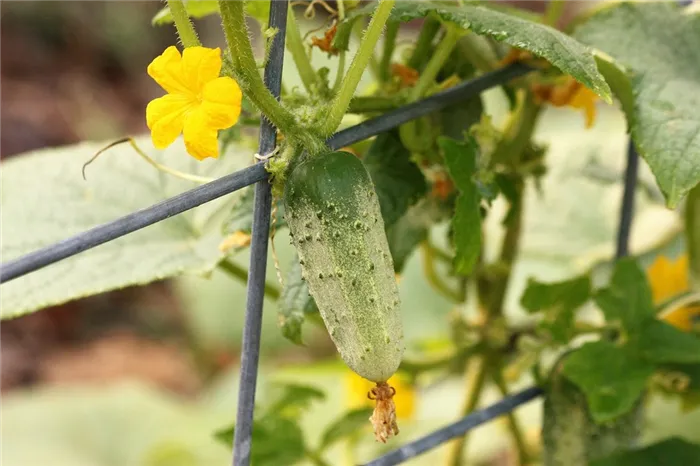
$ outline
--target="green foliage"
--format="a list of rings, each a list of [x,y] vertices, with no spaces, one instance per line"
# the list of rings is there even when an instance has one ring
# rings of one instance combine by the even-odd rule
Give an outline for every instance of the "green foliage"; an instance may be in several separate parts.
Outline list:
[[[219,13],[218,0],[188,0],[185,4],[188,15],[192,18],[197,19],[205,17],[210,15]],[[159,26],[173,23],[174,21],[170,8],[166,6],[157,13],[152,19],[152,25]],[[248,2],[251,3],[267,3],[265,2]]]
[[[656,363],[700,363],[700,338],[694,335],[682,331],[664,322],[655,320],[650,320],[642,329],[638,340],[639,350],[643,358]]]
[[[556,283],[543,283],[530,279],[527,287],[521,299],[521,304],[529,313],[543,312],[543,320],[541,324],[557,343],[567,343],[574,335],[575,314],[578,309],[589,300],[591,292],[591,285],[589,276],[583,276]]]
[[[403,147],[396,131],[379,134],[362,159],[365,166],[370,175],[375,186],[385,226],[387,228],[394,224],[420,197],[424,195],[427,189],[425,179],[421,171],[410,158],[410,152]]]
[[[37,151],[4,162],[1,177],[3,205],[2,254],[4,262],[133,212],[195,187],[195,183],[158,172],[139,157],[128,144],[116,146],[100,156],[86,171],[87,182],[79,176],[82,165],[107,143],[85,143]],[[2,318],[14,317],[82,297],[135,285],[141,285],[182,274],[206,274],[212,271],[223,257],[218,246],[222,239],[220,225],[230,200],[223,198],[52,265],[3,285],[1,297]],[[148,138],[139,138],[136,144],[156,161],[182,171],[210,177],[222,176],[243,167],[239,158],[229,157],[216,161],[199,162],[187,156],[180,140],[164,151],[156,151]]]
[[[606,101],[611,101],[610,88],[598,70],[591,50],[573,38],[545,25],[488,8],[466,4],[458,6],[444,6],[433,3],[413,1],[405,1],[396,3],[390,20],[406,22],[418,18],[434,15],[442,21],[452,23],[463,29],[471,31],[528,51],[547,60],[563,72],[569,74],[591,89]],[[351,28],[355,17],[348,19],[347,24],[340,23],[338,34],[346,34],[345,28]]]
[[[697,137],[700,125],[697,113],[700,91],[700,15],[684,14],[683,8],[674,2],[655,2],[651,3],[622,3],[601,9],[575,30],[575,37],[609,54],[626,69],[634,95],[633,112],[627,115],[636,146],[649,165],[665,195],[668,207],[675,207],[684,195],[700,182],[700,143]]]
[[[456,201],[455,212],[452,223],[456,253],[455,260],[455,271],[461,274],[469,274],[472,270],[478,259],[481,249],[481,228],[480,197],[474,179],[477,169],[478,145],[473,138],[469,137],[463,142],[454,141],[448,138],[440,138],[439,143],[444,155],[446,165],[454,182],[460,193]]]
[[[314,300],[309,293],[308,287],[306,283],[302,278],[302,269],[297,256],[295,256],[291,263],[289,270],[284,281],[284,286],[278,311],[278,321],[283,335],[291,341],[299,345],[303,344],[302,339],[302,325],[305,319],[308,314],[318,314],[318,309]]]
[[[700,445],[694,444],[680,438],[674,437],[649,446],[616,454],[610,457],[592,462],[590,466],[658,466],[673,465],[696,466],[700,465]]]
[[[654,370],[654,365],[639,358],[627,348],[617,346],[604,340],[586,344],[571,354],[565,361],[563,367],[563,374],[580,388],[585,394],[592,417],[598,423],[609,422],[630,411],[642,395],[648,379]]]
[[[327,448],[346,437],[353,435],[359,430],[367,426],[367,422],[373,410],[372,408],[361,408],[347,412],[327,426],[322,436],[320,447],[322,450]]]
[[[695,287],[700,289],[700,185],[698,185],[688,193],[685,209],[685,234],[688,251],[690,268]]]

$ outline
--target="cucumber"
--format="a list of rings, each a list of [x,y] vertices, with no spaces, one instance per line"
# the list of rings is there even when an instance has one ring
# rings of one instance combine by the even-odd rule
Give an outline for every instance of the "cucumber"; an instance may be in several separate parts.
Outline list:
[[[543,454],[543,466],[588,466],[590,462],[606,457],[620,450],[626,450],[636,446],[641,434],[643,419],[643,404],[641,400],[630,412],[611,422],[602,425],[596,424],[589,412],[584,393],[560,373],[565,354],[557,363],[552,371],[546,390],[544,404],[542,435],[544,449]]]
[[[402,358],[404,349],[399,297],[392,259],[389,249],[379,204],[371,178],[363,164],[356,156],[339,150],[302,161],[293,168],[285,184],[284,198],[286,218],[302,269],[302,276],[306,281],[331,338],[345,363],[355,372],[366,379],[379,383],[386,382],[397,370]]]

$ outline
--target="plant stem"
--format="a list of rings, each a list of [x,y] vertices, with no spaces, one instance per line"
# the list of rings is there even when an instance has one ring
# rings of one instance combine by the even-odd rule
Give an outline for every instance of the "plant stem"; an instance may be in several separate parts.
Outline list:
[[[486,72],[493,71],[498,68],[498,59],[482,36],[469,32],[462,37],[458,42],[457,47],[460,53],[477,69],[482,72]]]
[[[243,92],[260,110],[265,116],[272,123],[289,138],[302,138],[305,132],[299,125],[292,114],[280,104],[264,84],[257,68],[245,20],[244,9],[244,3],[240,1],[219,0],[219,4],[225,36],[229,47],[234,76]]]
[[[459,292],[453,290],[446,284],[442,280],[435,270],[434,261],[434,257],[432,249],[424,243],[420,246],[423,253],[423,272],[430,285],[447,298],[456,303],[462,302],[460,301],[461,295]]]
[[[363,74],[374,52],[375,47],[396,0],[380,0],[361,42],[358,50],[354,57],[347,73],[343,80],[339,91],[331,104],[330,111],[322,116],[324,121],[320,121],[320,136],[325,137],[330,136],[339,126]]]
[[[306,449],[305,453],[309,460],[316,466],[329,466],[327,462],[323,459],[319,453],[315,451],[310,449]]]
[[[243,268],[231,260],[224,260],[217,265],[230,276],[246,283],[248,279],[248,271]],[[275,300],[279,299],[281,292],[275,285],[266,282],[264,286],[264,295]]]
[[[488,370],[487,360],[486,356],[480,356],[470,360],[476,368],[476,375],[472,374],[470,370],[467,370],[465,376],[467,387],[467,396],[460,416],[463,417],[473,412],[477,405],[484,387]],[[453,442],[448,457],[447,464],[450,466],[461,466],[463,463],[462,459],[468,438],[468,433]]]
[[[399,104],[395,98],[391,97],[372,96],[364,97],[361,96],[353,98],[347,111],[349,113],[366,113],[383,112],[397,108]]]
[[[318,86],[317,75],[311,64],[308,54],[306,52],[303,41],[293,9],[290,3],[288,13],[286,35],[286,44],[287,48],[291,54],[303,84],[308,93],[311,94]]]
[[[418,70],[422,67],[424,60],[427,56],[432,48],[432,42],[440,27],[440,22],[432,17],[427,17],[424,22],[418,37],[415,48],[407,64],[411,68]]]
[[[556,28],[559,20],[564,11],[565,7],[566,7],[565,0],[549,0],[545,11],[544,18],[544,23],[548,25]]]
[[[390,77],[390,67],[391,61],[395,47],[399,26],[399,22],[389,22],[386,28],[386,32],[384,36],[384,40],[382,56],[379,66],[379,77],[382,82],[386,82]]]
[[[337,93],[341,86],[345,71],[346,51],[340,51],[339,55],[339,59],[338,63],[336,76],[334,84],[332,89],[333,93]]]
[[[456,45],[462,33],[457,27],[450,24],[446,24],[446,34],[436,48],[416,84],[411,90],[409,97],[409,101],[415,101],[421,98],[423,95],[434,82],[440,70],[449,57],[452,51]]]
[[[519,464],[521,466],[525,466],[528,462],[528,456],[527,447],[525,442],[523,433],[513,412],[511,410],[507,415],[507,419],[510,431],[517,448]],[[494,382],[503,397],[509,396],[508,389],[500,369],[492,371],[491,375]]]
[[[182,0],[168,0],[168,6],[173,17],[177,32],[184,47],[202,46],[193,25],[189,18],[186,8]]]

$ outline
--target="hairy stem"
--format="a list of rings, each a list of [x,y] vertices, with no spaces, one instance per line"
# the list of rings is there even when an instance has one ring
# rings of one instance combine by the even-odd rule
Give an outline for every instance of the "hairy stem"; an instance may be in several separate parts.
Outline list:
[[[436,35],[440,28],[440,23],[438,20],[431,17],[427,17],[424,22],[420,32],[413,52],[407,64],[410,67],[419,70],[422,66],[426,58],[429,54],[432,48],[432,43]]]
[[[480,356],[472,359],[470,362],[476,373],[470,372],[471,366],[466,372],[465,376],[467,388],[467,395],[460,416],[463,417],[473,412],[477,405],[486,382],[488,367],[486,356]],[[447,465],[452,466],[461,466],[464,452],[468,438],[468,434],[465,435],[456,440],[452,445],[448,455]]]
[[[345,71],[346,51],[342,50],[339,54],[339,58],[336,75],[334,84],[332,89],[333,93],[337,93],[340,88]]]
[[[432,250],[425,242],[420,246],[423,253],[423,272],[430,285],[437,291],[455,303],[461,302],[461,293],[450,288],[441,278],[435,269],[435,258]]]
[[[245,283],[248,279],[248,271],[242,267],[230,260],[224,260],[218,264],[219,268],[228,274],[228,275]],[[274,285],[266,282],[264,286],[264,294],[269,298],[276,300],[280,298],[280,290]]]
[[[312,91],[318,87],[317,75],[312,66],[304,45],[303,40],[294,13],[292,6],[290,4],[287,19],[286,42],[287,48],[291,54],[303,84],[308,93],[312,93]]]
[[[304,131],[300,128],[293,115],[281,105],[264,84],[257,68],[245,20],[244,5],[242,1],[235,1],[219,0],[219,4],[224,31],[229,48],[234,77],[237,81],[243,92],[280,131],[284,132],[287,137],[297,137],[303,135]]]
[[[177,32],[184,47],[188,47],[201,46],[201,43],[190,19],[184,4],[183,0],[168,0],[168,6],[173,17]]]
[[[353,98],[347,111],[349,113],[366,113],[383,112],[397,108],[399,106],[399,102],[394,98],[390,97],[372,96],[362,97],[364,96],[361,96]]]
[[[329,112],[323,115],[323,121],[320,121],[320,136],[325,137],[330,136],[339,126],[357,87],[364,71],[373,55],[375,47],[396,0],[380,0],[358,49],[342,82],[341,86],[332,103]]]
[[[387,24],[386,31],[384,38],[383,50],[381,60],[379,64],[379,75],[381,81],[386,82],[390,77],[390,68],[391,60],[395,47],[399,26],[399,22],[391,22]]]
[[[456,26],[446,24],[446,34],[436,48],[416,84],[411,90],[409,101],[415,101],[421,98],[423,95],[433,83],[439,72],[449,57],[452,51],[456,45],[462,33]]]

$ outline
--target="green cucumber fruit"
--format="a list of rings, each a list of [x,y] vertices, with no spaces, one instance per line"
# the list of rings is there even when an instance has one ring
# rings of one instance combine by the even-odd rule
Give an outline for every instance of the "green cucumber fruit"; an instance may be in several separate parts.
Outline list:
[[[339,151],[304,160],[293,168],[285,184],[284,198],[286,218],[302,269],[302,276],[306,281],[329,333],[343,360],[353,371],[370,381],[385,382],[397,371],[404,351],[402,326],[399,308],[399,297],[392,259],[389,249],[379,204],[370,175],[360,160],[350,153]]]
[[[543,466],[588,466],[590,462],[606,457],[620,450],[626,450],[636,446],[641,434],[643,419],[643,405],[641,401],[628,413],[606,424],[597,424],[590,414],[585,396],[581,390],[561,373],[564,358],[571,353],[566,353],[554,366],[545,391],[542,434],[543,446]]]

